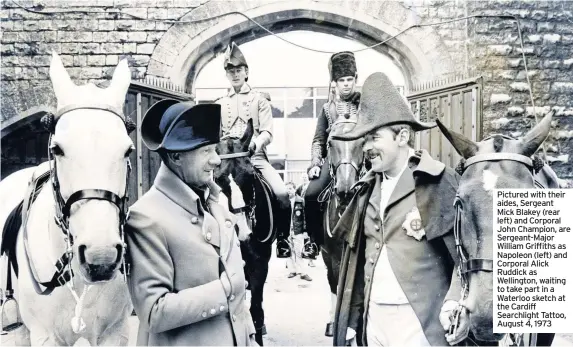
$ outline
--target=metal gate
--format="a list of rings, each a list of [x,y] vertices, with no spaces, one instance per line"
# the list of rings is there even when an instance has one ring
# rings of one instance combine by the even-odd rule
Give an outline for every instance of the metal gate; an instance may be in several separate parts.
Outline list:
[[[462,79],[437,81],[416,86],[411,90],[407,98],[413,112],[419,120],[424,122],[433,121],[437,118],[449,128],[475,141],[480,141],[482,137],[482,97],[483,81],[482,77],[475,77]],[[417,133],[416,138],[416,149],[425,149],[436,159],[453,168],[461,158],[441,132],[438,127]]]
[[[193,100],[192,94],[187,94],[181,89],[166,81],[151,79],[147,78],[144,82],[132,82],[127,94],[124,106],[124,114],[130,116],[137,126],[137,131],[132,132],[130,136],[135,146],[136,150],[131,154],[130,158],[133,168],[132,173],[129,179],[129,187],[130,205],[139,199],[152,185],[161,163],[160,157],[157,153],[149,151],[142,142],[140,125],[143,117],[149,108],[155,103],[163,99],[169,98],[181,101]]]

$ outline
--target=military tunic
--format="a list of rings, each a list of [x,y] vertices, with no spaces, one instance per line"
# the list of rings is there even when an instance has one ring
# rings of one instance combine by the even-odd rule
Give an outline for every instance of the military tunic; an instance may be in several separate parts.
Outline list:
[[[215,101],[221,105],[221,121],[223,136],[235,137],[240,138],[245,133],[249,119],[253,120],[254,133],[252,141],[255,141],[257,148],[257,153],[266,153],[266,146],[272,142],[273,134],[273,122],[270,104],[266,98],[257,91],[252,89],[246,82],[237,94],[232,87],[227,95]]]
[[[321,114],[318,119],[314,137],[311,148],[311,168],[315,166],[321,166],[327,154],[327,141],[331,126],[339,117],[348,114],[352,117],[356,117],[358,108],[358,104],[350,101],[339,100],[325,103],[322,108]]]
[[[360,180],[359,189],[332,233],[346,241],[338,286],[340,295],[337,302],[334,346],[345,346],[347,327],[353,328],[358,334],[357,339],[363,343],[367,343],[366,331],[368,312],[372,291],[374,272],[384,244],[387,249],[389,262],[402,289],[420,322],[427,340],[434,346],[448,345],[438,317],[444,300],[459,300],[461,291],[460,279],[455,272],[457,257],[453,235],[454,210],[451,204],[456,194],[459,177],[442,163],[435,160],[425,151],[410,158],[409,165],[399,179],[385,210],[383,221],[380,216],[381,186],[382,176],[371,171]]]

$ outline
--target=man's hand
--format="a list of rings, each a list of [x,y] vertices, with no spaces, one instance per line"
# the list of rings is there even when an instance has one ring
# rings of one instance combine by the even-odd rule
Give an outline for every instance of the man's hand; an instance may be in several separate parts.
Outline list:
[[[469,331],[469,322],[470,324],[469,315],[467,309],[457,302],[452,300],[447,300],[442,307],[439,317],[440,322],[445,331],[448,331],[445,335],[447,341],[450,345],[454,345],[459,343],[465,339],[468,335]],[[457,328],[454,335],[449,333],[449,330],[452,324],[457,324]],[[455,316],[458,309],[462,311],[461,312],[458,322],[454,322]]]
[[[308,175],[309,179],[319,178],[321,168],[318,166],[314,166],[309,170]]]
[[[250,156],[254,155],[255,151],[256,153],[257,148],[256,143],[255,141],[251,141],[251,142],[249,146],[249,154]]]
[[[346,337],[347,345],[350,344],[350,346],[357,346],[356,337],[356,331],[353,329],[349,327],[347,329]]]

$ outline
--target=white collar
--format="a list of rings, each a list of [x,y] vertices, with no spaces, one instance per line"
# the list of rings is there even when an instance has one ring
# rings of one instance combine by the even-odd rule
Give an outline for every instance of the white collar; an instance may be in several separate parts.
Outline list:
[[[405,170],[408,165],[409,159],[411,156],[415,154],[415,152],[413,149],[409,148],[408,155],[402,168],[399,173],[395,176],[388,176],[385,171],[383,174],[384,180],[390,181],[399,179]]]

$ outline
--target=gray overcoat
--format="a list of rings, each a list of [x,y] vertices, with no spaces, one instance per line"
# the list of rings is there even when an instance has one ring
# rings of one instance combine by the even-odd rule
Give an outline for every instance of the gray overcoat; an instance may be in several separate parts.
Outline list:
[[[131,207],[129,220],[126,226],[126,239],[128,246],[128,257],[131,267],[128,279],[129,289],[136,313],[140,321],[137,345],[172,345],[233,346],[235,342],[239,346],[257,345],[254,339],[255,329],[245,299],[245,279],[239,241],[234,230],[236,217],[228,211],[226,199],[214,182],[210,188],[210,195],[207,201],[209,212],[204,209],[197,194],[162,163],[152,188]],[[232,289],[228,296],[220,279],[220,271],[224,271],[231,281]]]

